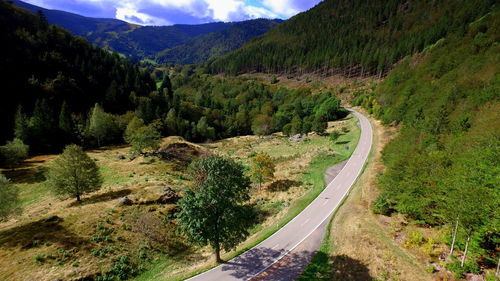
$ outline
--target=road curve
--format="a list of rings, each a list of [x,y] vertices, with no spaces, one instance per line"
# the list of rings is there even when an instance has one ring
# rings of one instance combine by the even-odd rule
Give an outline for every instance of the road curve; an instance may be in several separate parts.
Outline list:
[[[361,135],[357,146],[353,154],[339,174],[333,179],[319,196],[299,214],[283,227],[261,243],[233,259],[210,270],[188,279],[192,281],[205,281],[214,280],[218,281],[241,280],[249,280],[263,272],[290,252],[309,236],[323,223],[327,220],[332,213],[336,210],[348,193],[355,181],[362,171],[371,149],[372,143],[372,130],[371,125],[368,119],[357,111],[349,110],[358,118],[361,131]]]

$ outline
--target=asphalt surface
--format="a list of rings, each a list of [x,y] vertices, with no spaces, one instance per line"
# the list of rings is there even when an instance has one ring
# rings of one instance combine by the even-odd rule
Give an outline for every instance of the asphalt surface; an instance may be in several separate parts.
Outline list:
[[[214,280],[218,281],[241,280],[249,280],[254,278],[264,280],[265,272],[281,259],[285,257],[293,261],[304,259],[292,251],[299,246],[306,240],[316,247],[323,237],[317,234],[321,230],[320,226],[324,228],[328,219],[347,195],[351,187],[361,172],[370,152],[372,141],[372,129],[368,119],[354,110],[350,110],[359,120],[361,135],[357,146],[350,159],[346,162],[344,167],[319,196],[299,214],[287,224],[271,236],[253,248],[235,258],[212,269],[189,279],[193,281],[203,281]],[[308,239],[312,234],[316,239]],[[311,255],[309,250],[305,254]]]

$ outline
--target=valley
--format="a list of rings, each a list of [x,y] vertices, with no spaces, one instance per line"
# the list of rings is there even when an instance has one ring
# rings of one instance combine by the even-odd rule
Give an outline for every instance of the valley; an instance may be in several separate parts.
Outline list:
[[[230,1],[221,6],[212,0],[104,2],[99,0],[73,2],[0,0],[0,98],[0,280],[97,281],[148,280],[436,280],[497,281],[500,277],[500,12],[497,1],[457,0],[383,0],[270,1]]]

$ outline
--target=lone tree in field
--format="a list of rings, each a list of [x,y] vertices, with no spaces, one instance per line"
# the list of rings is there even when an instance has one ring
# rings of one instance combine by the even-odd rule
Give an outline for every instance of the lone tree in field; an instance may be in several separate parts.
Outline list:
[[[82,148],[73,144],[66,147],[60,157],[53,161],[49,169],[47,176],[48,183],[54,190],[58,194],[70,195],[76,197],[77,201],[81,201],[81,195],[100,189],[102,182],[98,167],[95,162],[84,152]]]
[[[259,183],[259,189],[263,182],[270,180],[274,177],[275,165],[273,160],[270,155],[264,152],[261,152],[252,158],[252,166],[250,172],[252,178]]]
[[[178,215],[180,226],[191,242],[202,246],[209,245],[214,249],[216,262],[221,263],[220,253],[221,249],[228,250],[233,248],[248,236],[247,230],[251,223],[253,214],[252,209],[242,204],[249,199],[250,179],[243,174],[243,166],[230,159],[217,156],[210,156],[193,163],[191,167],[195,185],[186,191],[179,203],[182,210]]]
[[[17,200],[18,194],[18,190],[5,176],[0,173],[0,218],[5,217],[12,213],[16,209],[15,206]]]

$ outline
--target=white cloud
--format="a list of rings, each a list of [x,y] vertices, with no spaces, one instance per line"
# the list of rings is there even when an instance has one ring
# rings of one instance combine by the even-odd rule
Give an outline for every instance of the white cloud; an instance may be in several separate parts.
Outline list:
[[[237,21],[255,18],[287,18],[292,16],[311,7],[321,0],[24,0],[33,4],[48,8],[64,10],[81,14],[86,16],[107,17],[113,17],[134,23],[150,25],[165,25],[177,23],[197,23],[213,21]]]
[[[301,11],[299,11],[294,8],[293,1],[291,0],[263,0],[262,3],[264,6],[268,8],[273,12],[286,17],[290,17],[296,14]]]

